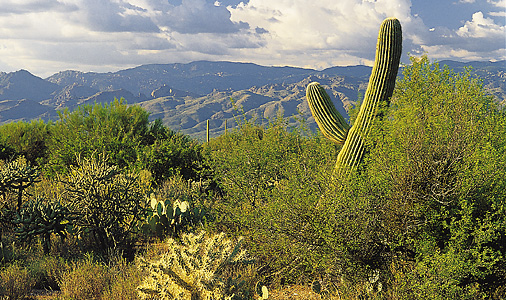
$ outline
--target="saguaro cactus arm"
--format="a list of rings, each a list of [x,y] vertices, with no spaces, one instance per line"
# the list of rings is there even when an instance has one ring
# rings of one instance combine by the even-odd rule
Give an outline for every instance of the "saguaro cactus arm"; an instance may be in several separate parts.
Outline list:
[[[343,117],[336,109],[329,96],[321,85],[317,82],[313,82],[308,85],[306,92],[308,103],[315,120],[323,134],[325,136],[331,140],[339,144],[344,144],[348,131],[350,127]]]
[[[338,156],[335,168],[335,172],[341,176],[345,176],[357,167],[363,156],[365,143],[372,123],[378,114],[378,108],[381,103],[388,105],[393,92],[402,50],[402,31],[400,22],[394,18],[386,18],[381,25],[379,33],[374,67],[373,67],[365,97],[356,120],[353,126],[345,137],[344,145]],[[327,136],[326,132],[332,131],[334,135],[338,135],[336,128],[344,128],[338,120],[331,121],[329,116],[333,115],[332,109],[335,109],[331,102],[329,106],[323,96],[316,97],[317,93],[313,90],[322,90],[317,83],[313,83],[308,86],[307,93],[308,102],[311,108],[313,114],[322,132]],[[333,122],[332,126],[327,125],[326,122]]]

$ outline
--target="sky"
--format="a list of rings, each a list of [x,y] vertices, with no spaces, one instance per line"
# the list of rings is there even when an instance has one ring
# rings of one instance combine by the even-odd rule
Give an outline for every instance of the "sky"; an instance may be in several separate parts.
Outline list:
[[[408,63],[408,53],[416,56],[427,54],[431,60],[494,61],[506,59],[506,0],[220,0],[0,0],[0,72],[10,72],[23,69],[44,78],[60,71],[71,70],[102,72],[112,72],[145,64],[186,63],[199,60],[249,62],[269,66],[289,66],[321,69],[333,66],[372,65],[379,26],[385,17],[397,17],[403,26],[403,62]]]

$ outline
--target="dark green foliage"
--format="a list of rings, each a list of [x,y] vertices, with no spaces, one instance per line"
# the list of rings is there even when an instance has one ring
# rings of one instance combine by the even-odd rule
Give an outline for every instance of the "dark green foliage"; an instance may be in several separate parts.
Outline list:
[[[10,146],[6,143],[4,141],[0,140],[0,160],[7,160],[15,156],[15,150]]]
[[[155,182],[161,183],[167,180],[173,176],[182,176],[186,179],[194,179],[198,177],[197,175],[201,168],[201,145],[196,141],[184,135],[166,130],[162,137],[157,139],[150,145],[145,147],[140,159],[140,164],[146,169],[151,172]]]
[[[264,276],[275,274],[294,281],[302,275],[319,274],[355,283],[370,282],[371,272],[379,272],[371,289],[377,297],[395,295],[402,299],[472,299],[485,297],[501,299],[506,283],[506,206],[506,113],[486,95],[479,80],[466,73],[457,74],[446,68],[441,69],[424,58],[412,60],[413,65],[405,68],[403,79],[398,82],[389,108],[381,107],[379,113],[383,115],[371,124],[368,145],[370,151],[365,153],[359,174],[338,186],[331,185],[329,165],[336,150],[319,136],[306,138],[281,126],[259,127],[247,122],[238,130],[210,141],[206,158],[225,197],[217,206],[218,227],[246,234],[250,252],[264,258]]]
[[[71,221],[74,219],[71,215],[69,210],[58,202],[47,202],[42,199],[36,199],[25,203],[20,211],[16,215],[16,219],[12,222],[18,226],[15,230],[17,237],[24,241],[30,241],[37,236],[41,236],[44,254],[48,254],[51,246],[51,234],[58,234],[62,239],[66,236],[68,229],[71,228]]]
[[[420,59],[412,58],[413,65],[405,69],[403,79],[399,81],[392,100],[393,108],[388,111],[386,120],[378,126],[374,142],[377,148],[369,155],[364,181],[371,186],[362,191],[363,195],[374,202],[380,213],[383,244],[391,250],[409,250],[415,257],[414,269],[405,277],[413,292],[425,292],[429,299],[461,299],[476,296],[483,293],[490,295],[497,288],[506,284],[506,248],[506,209],[505,205],[506,193],[506,115],[504,110],[497,107],[491,98],[485,95],[480,80],[469,75],[469,70],[459,75],[446,68],[441,69],[438,64],[430,64],[425,56]]]
[[[141,188],[138,175],[131,173],[121,172],[118,167],[109,164],[106,157],[99,156],[88,159],[78,159],[78,166],[71,167],[66,182],[67,196],[66,200],[70,209],[77,217],[74,224],[78,233],[90,236],[94,242],[94,247],[98,250],[106,250],[110,248],[123,248],[128,245],[129,236],[141,215],[142,204],[145,200],[146,196]]]
[[[77,163],[76,155],[83,157],[89,157],[93,154],[104,153],[109,156],[110,163],[119,167],[138,170],[147,170],[151,172],[155,185],[160,184],[174,175],[180,175],[187,179],[196,179],[201,168],[201,147],[197,141],[166,128],[159,119],[149,124],[148,119],[149,113],[138,106],[128,106],[124,101],[115,99],[111,104],[82,105],[72,112],[66,110],[60,113],[60,119],[55,122],[44,123],[40,120],[29,122],[22,122],[12,123],[0,126],[0,159],[13,159],[23,155],[30,165],[38,165],[44,174],[53,176],[69,172],[69,167]]]
[[[215,173],[215,178],[223,192],[224,199],[215,204],[217,224],[221,230],[238,231],[248,237],[248,247],[253,254],[270,259],[270,265],[268,269],[281,271],[282,276],[286,276],[291,270],[294,277],[300,276],[301,269],[311,266],[306,261],[306,256],[313,252],[313,246],[308,247],[307,243],[312,244],[318,242],[303,232],[310,232],[313,228],[308,226],[313,220],[322,219],[321,215],[315,214],[314,209],[325,187],[324,179],[319,174],[327,174],[338,150],[334,144],[322,136],[304,137],[301,131],[287,129],[282,119],[264,128],[251,122],[243,123],[240,128],[213,140],[207,146],[207,163]]]

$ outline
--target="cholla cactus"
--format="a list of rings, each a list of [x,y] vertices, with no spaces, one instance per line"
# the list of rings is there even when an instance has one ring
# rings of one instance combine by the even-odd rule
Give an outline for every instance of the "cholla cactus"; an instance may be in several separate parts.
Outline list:
[[[207,237],[203,231],[197,234],[183,234],[179,243],[172,239],[168,240],[169,245],[168,252],[162,255],[157,261],[149,262],[141,259],[141,267],[149,271],[149,275],[138,288],[140,299],[157,299],[196,300],[221,300],[234,299],[234,295],[226,295],[224,287],[226,280],[221,274],[225,267],[230,264],[246,263],[246,252],[240,249],[241,240],[235,243],[225,237],[224,233],[217,234]]]
[[[10,192],[17,195],[17,211],[21,210],[22,202],[22,196],[24,191],[29,187],[35,183],[39,181],[39,173],[37,169],[29,166],[24,158],[21,157],[13,161],[7,163],[0,168],[0,194],[5,198],[6,194]]]

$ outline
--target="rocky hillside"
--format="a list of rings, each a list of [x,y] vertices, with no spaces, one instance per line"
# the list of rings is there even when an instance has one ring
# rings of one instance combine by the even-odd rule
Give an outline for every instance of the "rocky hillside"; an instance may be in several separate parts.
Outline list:
[[[235,126],[234,118],[241,117],[243,113],[249,116],[256,116],[261,123],[271,120],[281,113],[285,116],[302,116],[310,128],[316,127],[305,100],[305,88],[310,81],[317,81],[326,87],[339,111],[344,115],[365,90],[371,68],[366,66],[334,67],[320,71],[309,69],[286,67],[266,67],[248,63],[216,62],[201,61],[185,64],[169,64],[145,65],[112,73],[85,73],[77,71],[63,71],[44,79],[35,76],[24,70],[10,73],[0,73],[0,123],[41,118],[45,120],[57,119],[57,111],[66,108],[73,110],[78,105],[109,102],[116,98],[124,98],[130,104],[138,104],[150,112],[152,119],[159,118],[172,129],[198,137],[203,137],[206,127],[206,121],[210,120],[212,134],[217,135],[223,132],[226,123],[228,128]],[[441,61],[440,65],[447,65],[459,72],[467,66],[473,66],[473,72],[482,78],[487,89],[500,103],[506,100],[506,61],[498,62],[481,62],[463,63],[451,61]],[[289,124],[296,125],[296,121],[292,119]]]

